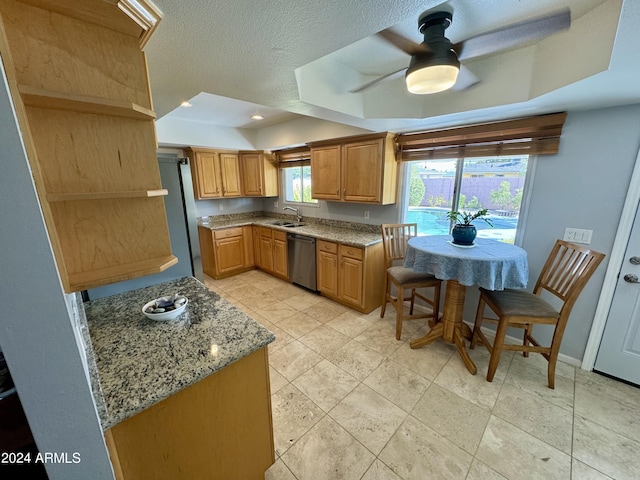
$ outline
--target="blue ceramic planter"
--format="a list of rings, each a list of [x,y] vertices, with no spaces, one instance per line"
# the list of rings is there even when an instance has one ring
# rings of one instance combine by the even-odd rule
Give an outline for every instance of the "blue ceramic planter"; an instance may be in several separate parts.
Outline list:
[[[474,241],[476,237],[477,233],[476,227],[472,225],[455,225],[452,231],[453,243],[466,246],[473,245]]]

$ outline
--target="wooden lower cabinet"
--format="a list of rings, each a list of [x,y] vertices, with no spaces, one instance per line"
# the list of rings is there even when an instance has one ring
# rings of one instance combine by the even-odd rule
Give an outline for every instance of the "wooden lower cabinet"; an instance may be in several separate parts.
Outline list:
[[[384,280],[384,263],[382,243],[363,248],[353,247],[336,243],[319,240],[317,244],[317,280],[318,288],[323,295],[357,310],[368,313],[381,305]]]
[[[254,236],[257,232],[258,237],[256,255],[256,265],[262,270],[286,280],[289,280],[288,273],[288,262],[286,232],[281,231],[265,227],[254,227]]]
[[[117,480],[164,479],[171,480],[204,478],[215,480],[244,479],[249,480],[264,480],[264,472],[275,462],[269,377],[268,353],[266,346],[105,431],[105,438]]]
[[[251,269],[255,265],[251,226],[214,230],[200,226],[198,229],[202,260],[204,273],[216,279],[222,278]]]

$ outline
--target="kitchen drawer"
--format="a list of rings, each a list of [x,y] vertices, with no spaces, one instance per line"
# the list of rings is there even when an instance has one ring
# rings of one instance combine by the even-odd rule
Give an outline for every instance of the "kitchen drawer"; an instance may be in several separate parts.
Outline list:
[[[320,240],[318,240],[317,243],[317,250],[320,251],[337,254],[338,246],[336,243],[328,242]]]
[[[344,245],[340,245],[340,254],[341,256],[359,260],[362,260],[364,256],[363,254],[363,250],[359,248]]]
[[[272,233],[272,237],[274,240],[278,240],[286,242],[286,232],[275,230],[274,229]]]
[[[241,226],[236,228],[231,228],[220,230],[214,230],[214,239],[222,239],[241,236],[244,234]]]

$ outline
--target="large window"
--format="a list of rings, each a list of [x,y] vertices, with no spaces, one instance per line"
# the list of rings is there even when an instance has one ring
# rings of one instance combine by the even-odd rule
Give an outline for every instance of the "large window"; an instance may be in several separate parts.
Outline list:
[[[410,223],[417,223],[419,234],[426,235],[448,234],[451,226],[446,217],[446,212],[454,210],[474,212],[485,208],[489,210],[489,218],[493,227],[481,220],[474,221],[479,237],[488,238],[514,243],[519,222],[528,162],[528,155],[511,157],[485,157],[458,159],[414,161],[407,163],[407,182],[404,221]]]
[[[311,197],[311,168],[307,164],[306,166],[298,165],[299,166],[288,167],[283,169],[285,200],[288,203],[304,203],[317,204],[318,200]]]

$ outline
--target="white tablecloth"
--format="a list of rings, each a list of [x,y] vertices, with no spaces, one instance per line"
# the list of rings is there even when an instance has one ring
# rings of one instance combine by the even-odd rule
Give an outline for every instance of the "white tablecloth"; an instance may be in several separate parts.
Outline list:
[[[502,290],[506,288],[525,288],[528,280],[528,265],[526,251],[517,246],[489,239],[476,238],[474,246],[465,248],[451,244],[451,236],[447,235],[418,236],[409,240],[409,245],[404,262],[404,266],[420,272],[432,273],[436,278],[443,280],[456,280],[461,284],[467,286],[478,285],[489,290]]]

